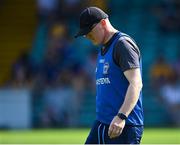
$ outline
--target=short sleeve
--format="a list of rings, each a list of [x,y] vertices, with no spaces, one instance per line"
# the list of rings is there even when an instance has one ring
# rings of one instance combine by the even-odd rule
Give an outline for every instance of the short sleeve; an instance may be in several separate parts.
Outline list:
[[[136,44],[132,41],[131,41],[124,39],[119,39],[116,44],[114,48],[113,57],[114,60],[117,65],[121,68],[123,72],[129,69],[138,68],[140,67],[140,53],[139,49]]]

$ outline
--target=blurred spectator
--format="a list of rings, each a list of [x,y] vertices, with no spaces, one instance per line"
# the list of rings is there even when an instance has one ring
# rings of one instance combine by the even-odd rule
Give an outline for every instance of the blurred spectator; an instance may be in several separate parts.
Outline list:
[[[47,127],[60,127],[75,124],[75,121],[78,119],[75,119],[77,114],[76,111],[77,106],[76,106],[75,102],[76,98],[75,99],[76,95],[75,93],[71,87],[55,87],[48,89],[44,92],[45,108],[42,118],[42,123]],[[70,102],[68,101],[71,100]],[[68,106],[66,105],[69,104]]]
[[[73,19],[76,19],[78,15],[79,11],[80,12],[82,4],[84,3],[84,1],[76,0],[60,0],[59,6],[58,10],[59,20],[63,19],[67,21],[69,21]]]
[[[42,67],[42,73],[44,76],[47,84],[52,85],[57,82],[58,81],[56,81],[62,70],[65,69],[71,65],[73,65],[73,60],[72,62],[73,56],[73,50],[70,45],[68,40],[67,31],[65,25],[57,23],[56,23],[51,27],[48,40],[48,47]]]
[[[57,11],[58,0],[37,0],[38,13],[40,20],[46,20],[47,18],[52,16],[55,15],[56,9]]]
[[[59,60],[58,55],[58,53],[54,50],[56,49],[48,49],[48,51],[42,67],[42,71],[41,72],[44,77],[46,84],[46,85],[50,84],[48,85],[52,85],[52,83],[56,80],[59,73],[60,73],[61,67],[61,62],[62,64],[61,60],[60,62],[61,56]]]
[[[178,78],[179,81],[180,79],[180,52],[179,50],[177,60],[176,61],[173,65],[174,69],[177,74]]]
[[[162,55],[158,57],[155,63],[151,66],[150,71],[150,76],[152,81],[152,85],[154,89],[159,89],[163,84],[167,82],[170,77],[172,76],[173,72],[173,70],[171,66],[166,62],[165,58]]]
[[[88,76],[85,71],[81,68],[81,69],[73,74],[72,81],[72,87],[75,91],[77,95],[78,93],[79,99],[77,100],[82,100],[82,98],[84,94],[84,93],[87,89],[89,81],[88,80]]]
[[[176,32],[180,30],[180,14],[179,16],[180,10],[180,4],[179,0],[161,0],[161,2],[160,2],[158,7],[156,7],[156,12],[155,14],[159,20],[160,30],[163,32]]]
[[[56,127],[75,126],[78,124],[78,120],[79,108],[84,96],[84,92],[88,83],[86,80],[87,75],[83,70],[80,63],[75,60],[76,53],[75,46],[72,47],[70,42],[68,30],[67,26],[66,21],[53,21],[49,28],[48,38],[47,43],[47,47],[44,60],[41,66],[41,72],[37,73],[36,82],[36,86],[43,86],[43,92],[42,89],[35,89],[33,95],[34,93],[34,108],[37,108],[34,110],[38,115],[33,117],[38,121],[35,122],[36,126],[49,127]],[[40,103],[41,108],[38,112],[38,102]],[[42,97],[38,99],[38,95],[42,96]],[[66,106],[71,102],[70,106]],[[42,82],[43,84],[39,83]]]
[[[98,48],[94,48],[94,50],[93,48],[89,54],[89,56],[87,56],[87,60],[86,60],[84,65],[83,65],[86,72],[89,76],[90,77],[93,84],[95,84],[95,78],[96,68],[97,54],[97,50],[96,49]]]
[[[85,75],[83,71],[80,71],[72,76],[72,72],[68,70],[63,70],[63,72],[61,72],[60,76],[57,81],[59,81],[58,85],[52,85],[47,88],[43,91],[43,96],[44,97],[39,100],[38,100],[36,96],[36,101],[35,100],[34,104],[39,105],[35,102],[40,101],[41,106],[42,106],[39,114],[40,115],[36,116],[37,120],[36,124],[38,124],[42,127],[58,127],[77,126],[78,124],[79,110],[81,105],[86,88],[86,73]],[[38,107],[37,106],[33,106],[36,107],[36,113],[38,109]]]
[[[27,53],[23,53],[17,60],[13,65],[12,68],[12,73],[11,80],[10,84],[14,87],[16,88],[17,87],[30,87],[32,84],[32,73],[31,64]]]
[[[162,98],[165,103],[165,105],[168,110],[169,114],[172,116],[172,120],[176,125],[180,126],[180,112],[179,114],[180,108],[180,82],[178,81],[178,77],[176,73],[174,73],[174,74],[165,85],[162,86],[161,90],[161,94],[160,94]]]

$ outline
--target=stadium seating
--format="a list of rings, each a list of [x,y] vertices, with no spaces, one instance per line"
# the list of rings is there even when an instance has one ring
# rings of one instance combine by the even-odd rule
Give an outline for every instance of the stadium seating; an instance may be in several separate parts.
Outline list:
[[[4,68],[0,70],[0,84],[5,83],[3,82],[9,78],[11,67],[12,64],[22,52],[22,51],[26,51],[30,48],[32,44],[32,40],[36,24],[36,12],[35,1],[9,0],[5,0],[3,4],[3,7],[1,7],[0,20],[0,34],[1,32],[0,39],[0,68]]]

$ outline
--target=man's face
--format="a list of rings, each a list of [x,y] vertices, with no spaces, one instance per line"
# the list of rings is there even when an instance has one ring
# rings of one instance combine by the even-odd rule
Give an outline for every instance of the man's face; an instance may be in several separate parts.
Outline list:
[[[92,27],[93,27],[91,31],[86,35],[84,36],[88,39],[91,40],[94,45],[96,45],[103,44],[104,36],[104,29],[102,25],[101,26],[101,22],[98,23],[93,25]]]

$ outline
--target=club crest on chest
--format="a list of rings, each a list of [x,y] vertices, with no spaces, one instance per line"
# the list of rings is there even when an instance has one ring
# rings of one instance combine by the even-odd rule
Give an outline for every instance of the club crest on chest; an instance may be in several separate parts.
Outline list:
[[[103,74],[108,74],[109,67],[109,63],[107,62],[105,62],[103,68]]]

